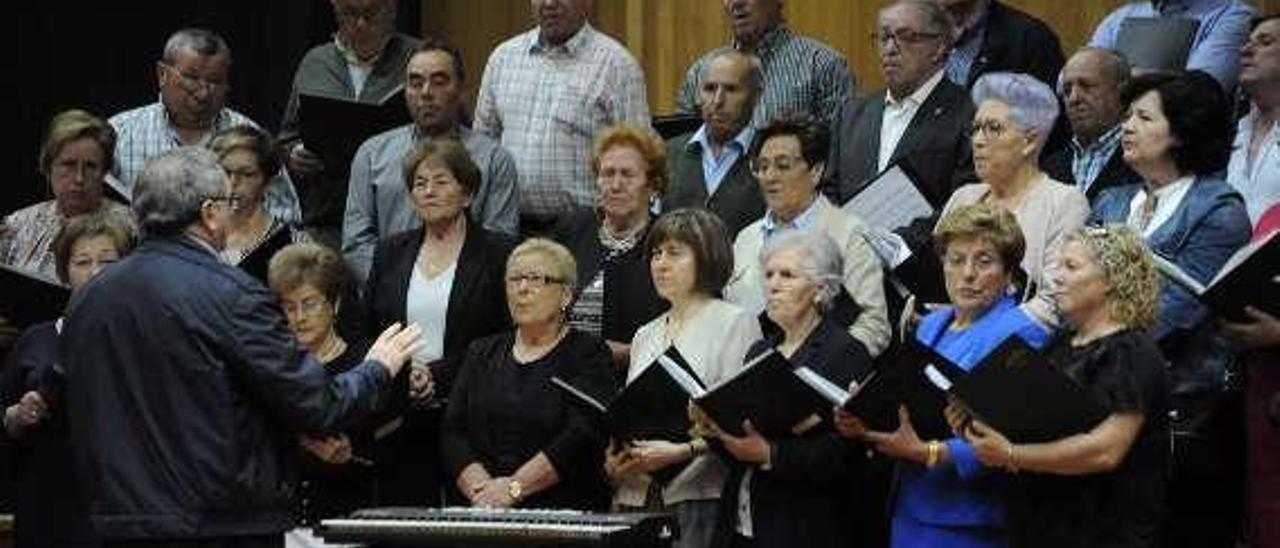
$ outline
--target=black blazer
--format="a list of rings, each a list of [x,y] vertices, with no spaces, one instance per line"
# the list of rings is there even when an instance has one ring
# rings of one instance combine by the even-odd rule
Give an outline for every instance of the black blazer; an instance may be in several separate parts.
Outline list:
[[[743,228],[764,216],[765,204],[758,182],[750,171],[746,152],[734,164],[711,196],[707,195],[702,163],[702,153],[690,147],[690,140],[695,133],[691,132],[667,140],[666,156],[668,179],[667,187],[662,197],[662,209],[668,211],[685,207],[701,207],[710,210],[722,219],[728,228],[731,239]]]
[[[968,130],[975,110],[967,91],[944,78],[933,90],[914,116],[897,145],[888,164],[905,159],[916,176],[922,189],[933,205],[940,211],[955,188],[977,181],[974,171]],[[825,192],[836,204],[843,204],[864,188],[878,173],[881,128],[885,104],[885,90],[879,90],[868,96],[847,101],[838,112],[833,126],[830,153],[826,166]]]
[[[759,548],[872,546],[868,533],[877,529],[867,522],[882,519],[884,501],[867,497],[859,481],[865,458],[862,444],[840,438],[831,427],[830,413],[826,413],[823,422],[800,436],[769,440],[775,447],[770,471],[756,470],[750,487],[754,537]],[[862,378],[868,370],[870,359],[863,346],[832,320],[824,319],[790,358],[794,364],[807,366],[839,386],[846,386],[855,378]],[[720,499],[720,508],[712,547],[727,548],[736,529],[739,486],[748,467],[738,462],[716,442],[713,447],[730,469]],[[749,355],[759,354],[770,342],[763,340],[754,345]]]
[[[443,363],[433,365],[437,393],[447,394],[463,352],[472,340],[510,329],[511,322],[505,299],[504,273],[506,260],[515,244],[510,237],[485,230],[477,223],[468,222],[464,241],[458,257],[446,318]],[[410,278],[425,232],[418,228],[387,236],[379,241],[374,254],[365,295],[365,319],[363,323],[366,338],[373,340],[391,323],[405,321],[406,299]],[[398,382],[407,381],[406,368],[397,377]]]
[[[979,77],[989,72],[1017,72],[1029,74],[1053,87],[1065,62],[1059,39],[1050,27],[1042,21],[1028,14],[994,0],[990,4],[983,45],[971,67],[966,88],[971,88]]]
[[[1140,177],[1123,159],[1122,149],[1118,146],[1092,184],[1085,193],[1092,207],[1101,192],[1108,188],[1142,182]],[[1041,168],[1051,177],[1066,184],[1079,187],[1071,167],[1074,156],[1073,150],[1068,146],[1049,154],[1042,162]]]
[[[658,296],[652,282],[643,242],[648,229],[636,246],[612,261],[606,261],[607,254],[598,237],[600,222],[595,209],[579,208],[564,216],[554,232],[554,238],[568,248],[574,256],[577,266],[578,286],[574,292],[579,293],[603,267],[606,287],[603,306],[603,339],[629,344],[638,328],[664,312],[670,306]]]

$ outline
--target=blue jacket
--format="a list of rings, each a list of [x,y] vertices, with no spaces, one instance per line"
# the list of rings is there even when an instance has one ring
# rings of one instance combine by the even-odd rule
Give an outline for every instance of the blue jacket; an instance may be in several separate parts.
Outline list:
[[[290,511],[294,492],[296,436],[299,431],[345,430],[375,408],[389,379],[384,368],[369,360],[340,375],[328,379],[323,368],[295,339],[272,295],[252,276],[220,262],[211,250],[186,237],[152,238],[83,287],[70,303],[59,348],[66,389],[50,386],[55,398],[64,393],[73,446],[92,509],[95,528],[105,539],[218,537],[271,534],[291,528]]]
[[[1146,239],[1153,252],[1171,261],[1202,283],[1210,281],[1233,253],[1249,241],[1251,228],[1242,197],[1224,181],[1215,177],[1197,177],[1171,217]],[[1177,332],[1194,330],[1205,318],[1208,310],[1190,293],[1175,283],[1164,283],[1161,290],[1157,323],[1152,332],[1153,338],[1160,341]],[[1089,218],[1089,223],[1126,223],[1131,201],[1141,188],[1138,183],[1108,189],[1100,195]]]

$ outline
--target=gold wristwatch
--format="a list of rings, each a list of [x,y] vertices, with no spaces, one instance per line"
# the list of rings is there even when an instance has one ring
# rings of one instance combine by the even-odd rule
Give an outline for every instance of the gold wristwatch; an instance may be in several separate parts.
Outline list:
[[[521,482],[515,479],[511,479],[508,483],[507,488],[507,495],[515,502],[519,502],[523,494],[523,486]]]

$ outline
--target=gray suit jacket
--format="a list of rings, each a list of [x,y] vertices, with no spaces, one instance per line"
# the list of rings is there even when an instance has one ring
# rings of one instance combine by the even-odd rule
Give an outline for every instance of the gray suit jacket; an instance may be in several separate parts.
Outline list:
[[[939,209],[944,205],[954,189],[977,180],[973,170],[968,130],[975,110],[967,92],[944,78],[930,94],[914,116],[898,144],[889,163],[905,159],[926,197]],[[825,193],[837,204],[844,204],[878,174],[881,124],[885,106],[885,91],[880,90],[868,96],[846,102],[841,108],[832,129],[831,151],[826,168]]]
[[[725,223],[732,238],[743,228],[764,215],[765,205],[758,183],[750,172],[746,155],[735,163],[712,195],[708,196],[702,168],[702,151],[699,145],[689,143],[695,132],[690,132],[667,140],[666,160],[667,164],[668,184],[662,199],[662,208],[664,212],[684,207],[703,207],[717,214]]]

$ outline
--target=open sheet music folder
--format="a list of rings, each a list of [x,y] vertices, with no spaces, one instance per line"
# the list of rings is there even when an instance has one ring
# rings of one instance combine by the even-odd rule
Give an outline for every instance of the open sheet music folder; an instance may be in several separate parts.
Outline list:
[[[822,396],[809,388],[793,371],[792,364],[774,348],[770,347],[747,362],[741,370],[723,380],[695,399],[695,403],[725,432],[737,436],[744,435],[743,422],[749,419],[756,430],[769,439],[791,435],[794,427],[803,423],[813,415],[821,416],[824,410],[829,408]]]
[[[1130,17],[1123,20],[1116,37],[1115,50],[1123,55],[1131,67],[1141,70],[1182,71],[1185,67],[1189,57],[1200,22],[1194,18],[1163,16],[1161,17]]]
[[[888,167],[860,190],[841,207],[844,211],[853,215],[865,222],[868,226],[888,231],[892,231],[908,225],[917,218],[932,216],[936,210],[925,193],[919,187],[908,164],[900,161]]]
[[[387,130],[409,123],[410,119],[403,97],[403,85],[387,95],[376,105],[316,95],[299,94],[299,114],[301,138],[307,149],[319,156],[328,172],[345,174],[349,172],[352,160],[360,145],[370,137]]]
[[[690,421],[688,415],[688,402],[692,397],[689,390],[701,390],[701,382],[683,357],[672,347],[625,386],[610,400],[606,401],[587,393],[563,378],[553,377],[551,382],[566,392],[573,400],[602,414],[610,436],[618,442],[626,443],[637,440],[661,440],[680,442],[689,440]]]
[[[1202,284],[1175,264],[1157,254],[1152,255],[1157,268],[1166,278],[1183,287],[1208,307],[1229,320],[1241,322],[1251,321],[1244,311],[1246,306],[1252,306],[1275,317],[1280,317],[1280,242],[1279,231],[1275,231],[1265,237],[1251,243],[1240,249],[1227,260],[1216,275],[1206,284]]]
[[[4,294],[0,301],[0,317],[19,329],[25,329],[38,323],[54,320],[63,315],[64,309],[70,297],[70,289],[59,282],[36,273],[2,264],[0,264],[0,294]]]

